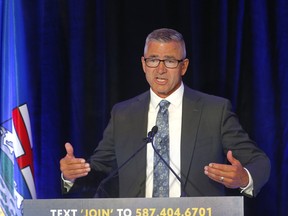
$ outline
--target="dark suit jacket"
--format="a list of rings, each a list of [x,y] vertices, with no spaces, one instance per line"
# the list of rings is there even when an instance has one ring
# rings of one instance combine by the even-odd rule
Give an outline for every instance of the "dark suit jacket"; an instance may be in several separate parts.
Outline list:
[[[263,185],[267,182],[270,174],[270,161],[264,153],[249,138],[247,134],[240,125],[236,116],[231,110],[231,106],[228,100],[218,97],[205,94],[191,89],[185,86],[183,101],[181,148],[181,172],[182,186],[187,196],[218,196],[225,195],[225,189],[223,185],[209,179],[204,173],[204,166],[212,162],[219,163],[226,163],[226,154],[228,150],[232,150],[233,156],[240,161],[242,165],[248,169],[254,181],[254,196],[258,193]],[[117,104],[112,109],[110,122],[104,132],[103,138],[91,157],[90,162],[92,170],[90,177],[84,178],[80,181],[75,181],[75,188],[82,184],[88,189],[88,182],[83,180],[90,178],[89,182],[100,183],[94,179],[102,173],[107,174],[127,160],[143,143],[143,139],[147,134],[147,125],[148,111],[150,99],[150,93],[147,91],[139,96]],[[145,197],[146,167],[146,146],[128,163],[119,170],[118,183],[112,190],[117,191],[119,197]]]

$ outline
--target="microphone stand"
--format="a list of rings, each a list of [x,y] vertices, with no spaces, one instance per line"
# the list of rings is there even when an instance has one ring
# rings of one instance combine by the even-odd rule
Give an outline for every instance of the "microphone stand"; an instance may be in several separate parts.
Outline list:
[[[125,166],[128,162],[140,152],[148,143],[153,142],[153,139],[158,130],[158,127],[156,126],[155,125],[149,133],[148,133],[147,137],[143,139],[144,143],[144,144],[139,147],[131,156],[118,167],[111,172],[105,179],[101,181],[96,192],[96,198],[97,196],[99,188],[100,190],[105,192],[107,196],[107,192],[103,189],[102,185],[103,185],[115,176],[121,168]]]

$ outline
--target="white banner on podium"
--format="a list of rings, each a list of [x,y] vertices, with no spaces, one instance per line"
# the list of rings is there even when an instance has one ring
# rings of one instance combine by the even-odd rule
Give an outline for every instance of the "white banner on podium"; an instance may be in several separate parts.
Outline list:
[[[244,210],[243,197],[239,197],[196,197],[174,198],[128,198],[106,199],[48,199],[28,200],[24,200],[24,216],[244,216]]]

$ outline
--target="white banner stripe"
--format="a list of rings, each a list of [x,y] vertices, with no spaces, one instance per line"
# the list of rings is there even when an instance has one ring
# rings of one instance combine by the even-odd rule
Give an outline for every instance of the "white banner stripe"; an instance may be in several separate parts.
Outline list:
[[[29,138],[31,148],[33,148],[32,135],[31,129],[30,120],[27,104],[25,104],[21,106],[20,105],[19,110],[21,114],[26,128]]]
[[[32,199],[36,199],[36,194],[35,185],[32,173],[30,167],[31,166],[27,167],[26,167],[21,170],[24,177],[28,186],[30,192],[32,197]]]
[[[24,153],[24,150],[20,142],[15,129],[14,124],[12,124],[12,133],[14,136],[14,141],[13,145],[15,156],[17,159],[20,155],[21,157]]]

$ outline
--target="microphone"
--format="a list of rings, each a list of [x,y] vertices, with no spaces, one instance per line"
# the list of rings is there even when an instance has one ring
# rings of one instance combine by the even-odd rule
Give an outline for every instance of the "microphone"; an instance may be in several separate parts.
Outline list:
[[[150,132],[149,130],[147,137],[143,140],[147,142],[146,144],[151,142],[152,144],[153,140],[153,139],[155,135],[158,131],[158,127],[156,126],[154,126],[151,130]]]
[[[140,152],[148,143],[153,142],[153,139],[158,130],[158,127],[156,126],[154,126],[148,133],[147,137],[143,139],[144,143],[144,144],[139,147],[130,157],[119,166],[110,173],[107,177],[103,179],[99,185],[94,197],[95,197],[99,198],[101,193],[101,192],[105,192],[106,195],[108,195],[108,194],[103,187],[103,185],[113,178],[119,171],[120,170]],[[99,195],[99,190],[101,190],[100,194]]]
[[[160,154],[156,148],[153,142],[153,141],[152,139],[151,144],[152,146],[154,151],[164,163],[169,169],[177,179],[180,182],[181,186],[181,193],[180,197],[186,197],[187,195],[184,189],[184,187],[186,184],[186,183],[184,184],[184,183],[181,179],[176,173],[174,170],[167,162]],[[157,127],[157,131],[156,132],[158,131],[158,127],[156,126],[153,127]]]

